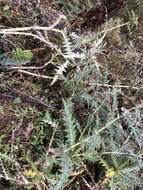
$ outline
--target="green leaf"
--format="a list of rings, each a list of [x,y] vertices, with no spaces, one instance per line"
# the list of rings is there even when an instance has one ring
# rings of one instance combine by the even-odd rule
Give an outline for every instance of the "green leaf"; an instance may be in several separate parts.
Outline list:
[[[15,59],[22,60],[31,60],[33,57],[33,53],[29,50],[26,51],[21,49],[22,48],[16,47],[18,48],[13,49],[11,53],[11,57]]]
[[[76,122],[72,115],[72,104],[70,100],[66,102],[63,100],[64,106],[64,120],[66,128],[67,138],[69,144],[72,145],[75,143],[75,139],[76,135],[75,136],[76,131],[75,133],[76,126]]]
[[[62,168],[60,173],[58,182],[56,184],[53,188],[49,188],[52,190],[61,190],[64,186],[64,185],[67,181],[70,173],[71,163],[71,162],[68,156],[67,155],[63,155],[65,156],[62,156],[61,161],[61,168]]]

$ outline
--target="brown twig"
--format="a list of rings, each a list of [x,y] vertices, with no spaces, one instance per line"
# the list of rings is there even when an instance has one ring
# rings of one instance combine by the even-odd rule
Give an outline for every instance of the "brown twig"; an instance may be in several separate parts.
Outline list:
[[[9,91],[16,93],[14,94],[18,94],[23,100],[27,99],[26,100],[35,104],[41,105],[49,109],[53,110],[57,109],[53,106],[49,105],[41,100],[32,96],[26,94],[22,92],[21,91],[14,88],[12,88],[9,86],[7,86],[8,90],[11,90]],[[17,98],[16,96],[15,98]]]

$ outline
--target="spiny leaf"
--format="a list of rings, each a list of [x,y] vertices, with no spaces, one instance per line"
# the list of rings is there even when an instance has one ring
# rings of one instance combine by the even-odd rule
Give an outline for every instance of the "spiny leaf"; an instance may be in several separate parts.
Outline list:
[[[21,49],[22,48],[16,47],[18,48],[13,49],[11,53],[11,57],[15,59],[24,60],[31,60],[33,57],[33,53],[29,50],[26,51]]]
[[[62,156],[61,161],[61,166],[62,170],[61,168],[61,174],[59,176],[59,180],[52,190],[61,190],[68,179],[70,172],[71,164],[70,160],[67,155],[63,155],[65,156]]]
[[[13,49],[10,53],[5,53],[0,55],[1,60],[0,61],[1,64],[4,65],[22,65],[26,64],[31,61],[33,57],[33,53],[29,50],[25,51],[26,50],[21,50],[23,49],[16,47],[18,48]]]
[[[76,131],[75,133],[76,124],[75,120],[72,115],[72,104],[70,100],[65,102],[63,99],[64,107],[64,121],[66,126],[67,140],[70,145],[73,145],[75,143],[75,139],[76,135],[75,136]]]

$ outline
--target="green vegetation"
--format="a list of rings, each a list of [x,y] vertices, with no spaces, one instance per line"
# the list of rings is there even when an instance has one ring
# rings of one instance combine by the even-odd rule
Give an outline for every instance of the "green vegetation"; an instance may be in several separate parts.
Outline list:
[[[80,28],[72,32],[69,28],[73,16],[86,7],[91,8],[92,4],[89,0],[87,5],[78,1],[56,0],[52,5],[57,11],[56,13],[49,10],[48,14],[38,7],[31,4],[20,6],[15,10],[11,4],[2,6],[0,12],[0,20],[2,24],[0,27],[0,188],[14,190],[85,190],[130,190],[143,189],[143,105],[142,56],[143,40],[142,25],[142,15],[138,8],[139,3],[127,6],[120,17],[115,16],[94,31],[80,31]],[[29,6],[26,12],[24,6]]]

